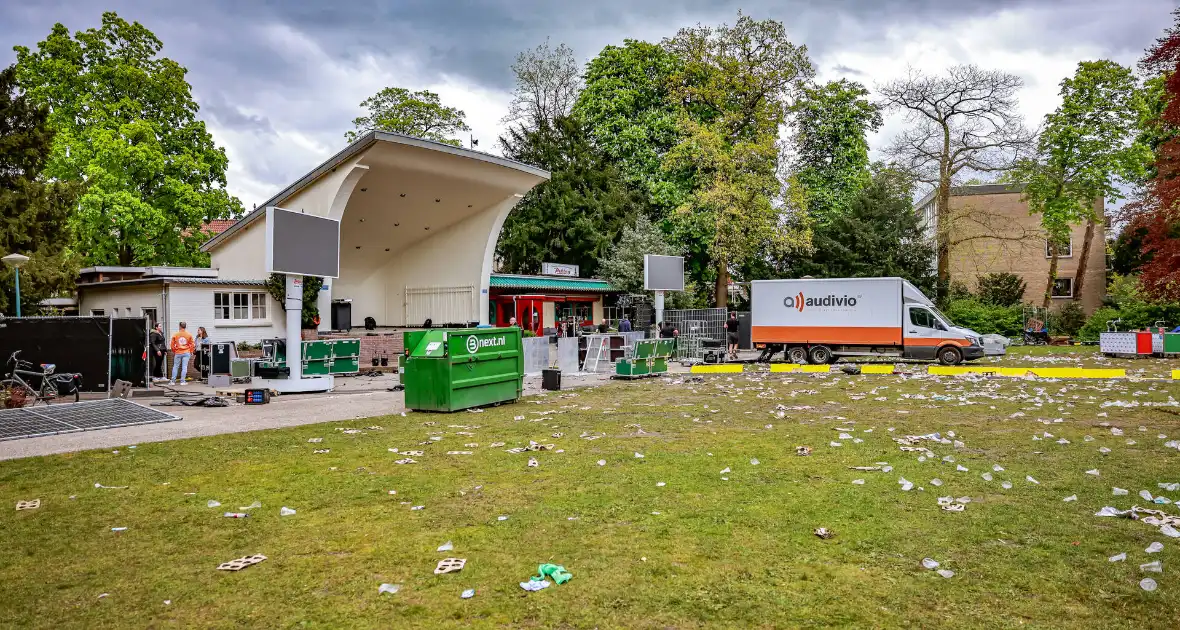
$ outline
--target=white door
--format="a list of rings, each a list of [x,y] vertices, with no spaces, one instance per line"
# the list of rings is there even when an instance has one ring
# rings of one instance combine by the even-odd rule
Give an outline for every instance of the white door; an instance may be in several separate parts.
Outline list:
[[[920,305],[908,305],[904,326],[904,355],[909,358],[922,359],[934,359],[939,345],[944,336],[945,329],[930,309]]]

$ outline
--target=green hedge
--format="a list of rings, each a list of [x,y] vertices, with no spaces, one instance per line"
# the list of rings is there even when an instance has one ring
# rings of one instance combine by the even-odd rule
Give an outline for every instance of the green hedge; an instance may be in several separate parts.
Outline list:
[[[1180,303],[1150,303],[1139,301],[1130,301],[1123,304],[1121,308],[1105,307],[1099,309],[1089,317],[1077,336],[1083,341],[1097,341],[1100,333],[1106,330],[1108,321],[1118,319],[1122,320],[1117,324],[1118,330],[1124,331],[1139,329],[1149,326],[1153,326],[1161,320],[1170,329],[1180,324]]]
[[[981,334],[997,334],[1009,337],[1019,337],[1023,332],[1022,309],[1019,305],[1013,306],[997,306],[986,304],[975,298],[951,300],[944,312],[955,325],[970,329]]]

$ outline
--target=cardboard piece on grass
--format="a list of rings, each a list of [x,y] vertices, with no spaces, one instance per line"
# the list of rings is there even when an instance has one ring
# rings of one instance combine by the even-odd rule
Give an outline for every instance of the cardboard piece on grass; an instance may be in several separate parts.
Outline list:
[[[436,574],[444,574],[458,572],[464,568],[467,559],[451,558],[446,558],[439,561],[434,573]]]
[[[40,498],[27,501],[17,501],[15,507],[15,511],[31,510],[39,508],[40,504]]]
[[[266,556],[259,554],[251,556],[247,556],[226,562],[221,564],[216,568],[219,570],[232,571],[236,572],[248,567],[266,560]]]

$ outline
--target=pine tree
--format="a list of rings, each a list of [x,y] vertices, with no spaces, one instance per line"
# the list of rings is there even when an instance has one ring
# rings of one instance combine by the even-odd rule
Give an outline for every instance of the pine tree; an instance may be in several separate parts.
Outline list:
[[[76,202],[78,185],[47,181],[42,172],[51,153],[54,135],[48,125],[48,109],[34,105],[17,86],[15,65],[0,71],[0,222],[0,256],[17,253],[29,256],[30,260],[21,272],[22,315],[37,312],[34,305],[42,299],[71,289],[76,268],[67,249],[70,237],[66,221]],[[15,313],[13,271],[6,267],[0,270],[0,312]]]

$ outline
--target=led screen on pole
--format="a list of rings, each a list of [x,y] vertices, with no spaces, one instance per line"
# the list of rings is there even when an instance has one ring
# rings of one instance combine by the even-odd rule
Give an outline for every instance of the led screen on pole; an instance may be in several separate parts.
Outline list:
[[[684,258],[679,256],[664,256],[647,254],[644,259],[644,290],[673,291],[683,291],[685,287],[684,272]]]
[[[272,272],[331,278],[339,277],[339,254],[340,232],[339,221],[332,219],[268,206],[266,210],[266,270]]]

